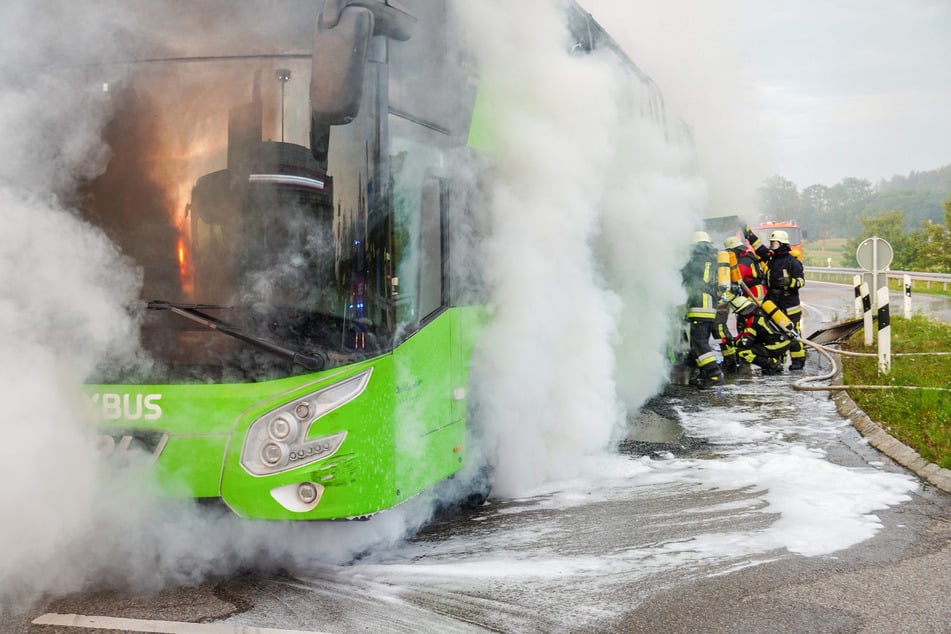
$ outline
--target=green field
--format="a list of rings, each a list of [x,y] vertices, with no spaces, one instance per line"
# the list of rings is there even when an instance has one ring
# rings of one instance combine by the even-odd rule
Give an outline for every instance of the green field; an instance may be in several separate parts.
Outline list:
[[[849,253],[845,251],[846,238],[827,238],[814,240],[805,240],[803,244],[803,260],[805,266],[824,267],[829,266],[829,260],[831,257],[831,268],[853,268],[857,266],[854,253]]]
[[[895,389],[863,389],[859,387],[850,387],[849,394],[856,403],[870,418],[883,426],[891,435],[914,449],[925,459],[945,468],[951,468],[951,378],[951,355],[901,356],[894,353],[909,352],[951,352],[951,326],[919,315],[909,318],[891,317],[891,339],[893,355],[889,375],[879,373],[877,357],[841,357],[843,366],[843,382],[848,386],[889,385]],[[851,336],[842,349],[856,352],[877,353],[877,346],[865,346],[861,334]],[[917,389],[924,387],[943,389]]]

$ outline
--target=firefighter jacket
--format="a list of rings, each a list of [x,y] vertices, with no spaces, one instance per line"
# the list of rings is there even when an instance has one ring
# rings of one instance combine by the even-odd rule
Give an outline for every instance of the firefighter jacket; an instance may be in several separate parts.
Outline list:
[[[769,250],[765,245],[759,244],[756,249],[756,253],[766,264],[766,278],[767,296],[792,319],[796,320],[801,311],[799,293],[799,289],[805,285],[804,269],[802,263],[790,253],[789,245],[782,244],[776,251]]]
[[[712,323],[716,318],[716,313],[718,293],[717,276],[717,251],[711,243],[703,242],[697,242],[693,246],[690,258],[681,271],[684,287],[687,293],[687,306],[686,317],[687,321],[696,320],[708,320]]]
[[[760,309],[756,309],[749,317],[737,317],[742,323],[738,323],[736,344],[742,350],[754,350],[758,354],[774,358],[781,356],[791,346],[791,337],[777,325]]]
[[[755,300],[762,301],[766,296],[766,278],[757,256],[751,249],[743,246],[731,250],[734,256],[731,268],[731,278],[737,286],[741,280],[746,286]]]

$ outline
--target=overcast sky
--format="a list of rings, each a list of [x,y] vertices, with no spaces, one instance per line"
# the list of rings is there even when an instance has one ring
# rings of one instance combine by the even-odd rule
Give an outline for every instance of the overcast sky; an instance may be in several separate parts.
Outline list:
[[[656,80],[670,105],[693,127],[699,148],[721,186],[734,186],[741,171],[755,180],[776,173],[803,187],[814,184],[832,185],[851,175],[872,181],[951,164],[951,0],[800,0],[792,3],[775,0],[666,0],[662,4],[645,0],[580,0],[644,71]]]

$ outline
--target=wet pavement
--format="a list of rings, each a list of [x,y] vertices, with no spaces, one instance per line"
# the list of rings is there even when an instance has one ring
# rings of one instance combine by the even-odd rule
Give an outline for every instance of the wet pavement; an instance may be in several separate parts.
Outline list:
[[[10,625],[10,632],[78,632],[84,629],[31,623],[46,613],[197,623],[223,629],[133,629],[121,631],[264,632],[263,628],[319,632],[951,632],[951,497],[925,484],[872,448],[838,412],[826,393],[792,390],[797,375],[765,377],[748,370],[730,380],[721,393],[673,385],[646,406],[647,428],[663,427],[660,438],[623,441],[617,451],[589,458],[579,474],[544,486],[520,499],[492,500],[484,506],[441,514],[413,537],[388,548],[370,548],[344,565],[302,555],[298,560],[145,596],[122,592],[87,593],[47,602]],[[825,371],[819,356],[810,351],[806,374]],[[316,526],[313,539],[340,538]],[[826,316],[815,307],[810,317],[817,326]]]
[[[198,616],[223,626],[331,632],[614,631],[622,632],[745,631],[829,632],[940,631],[951,617],[945,600],[951,583],[949,497],[921,484],[868,446],[822,393],[799,393],[789,387],[795,376],[761,377],[752,373],[733,380],[721,395],[673,386],[651,405],[659,416],[677,416],[685,432],[678,444],[628,444],[620,453],[594,458],[585,477],[555,483],[523,499],[500,500],[438,518],[412,539],[393,549],[370,551],[345,566],[302,561],[291,570],[249,574],[145,598],[112,593],[71,597],[45,605],[43,612],[157,619],[192,620]],[[25,632],[51,631],[48,626],[22,624]]]

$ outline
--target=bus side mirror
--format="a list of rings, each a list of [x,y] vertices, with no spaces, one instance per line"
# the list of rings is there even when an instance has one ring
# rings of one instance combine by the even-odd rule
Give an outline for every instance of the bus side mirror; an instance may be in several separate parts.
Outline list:
[[[357,117],[361,100],[370,38],[375,34],[398,40],[405,40],[411,37],[416,18],[392,0],[327,0],[316,20],[314,36],[310,93],[311,111],[311,148],[316,160],[326,162],[329,146],[330,126],[347,124]]]
[[[372,14],[374,19],[373,35],[381,35],[387,38],[399,41],[405,41],[411,38],[418,19],[396,0],[326,0],[321,14],[324,25],[329,28],[336,26],[343,12],[350,8],[361,8],[369,10]]]
[[[349,123],[357,116],[362,93],[369,41],[373,30],[373,15],[369,10],[357,7],[349,7],[339,14],[336,23],[329,25],[325,18],[326,8],[318,15],[314,36],[310,96],[313,120],[326,125],[337,125]]]

